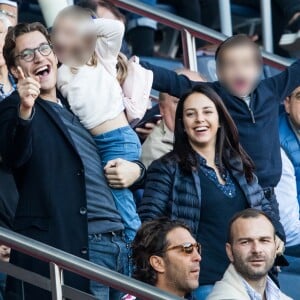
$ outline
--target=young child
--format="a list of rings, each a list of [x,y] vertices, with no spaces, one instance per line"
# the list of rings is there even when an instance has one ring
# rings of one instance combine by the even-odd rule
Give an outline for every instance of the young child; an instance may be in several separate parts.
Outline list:
[[[280,103],[300,84],[300,61],[297,61],[283,72],[276,76],[262,80],[261,81],[262,59],[259,47],[245,35],[235,35],[224,41],[219,47],[215,56],[218,77],[219,81],[208,83],[221,97],[226,105],[237,126],[239,131],[241,144],[253,160],[256,166],[256,172],[260,184],[264,189],[267,198],[274,196],[274,188],[277,184],[281,175],[281,165],[280,148],[278,130],[278,111]],[[174,72],[143,63],[143,66],[154,71],[154,83],[153,88],[159,91],[168,93],[178,98],[197,83],[189,80],[186,76],[178,75]]]
[[[55,53],[62,64],[59,68],[57,86],[61,93],[68,101],[73,112],[79,119],[85,128],[92,134],[99,149],[100,155],[104,166],[112,159],[120,158],[132,161],[139,159],[141,150],[140,142],[137,136],[128,123],[124,110],[123,95],[121,86],[117,79],[117,59],[120,49],[124,32],[124,24],[119,21],[107,19],[93,19],[90,11],[74,6],[70,6],[60,12],[55,20],[52,32],[52,39]],[[112,189],[116,204],[124,223],[127,242],[131,242],[135,236],[136,231],[140,226],[141,222],[137,213],[133,196],[129,189]]]

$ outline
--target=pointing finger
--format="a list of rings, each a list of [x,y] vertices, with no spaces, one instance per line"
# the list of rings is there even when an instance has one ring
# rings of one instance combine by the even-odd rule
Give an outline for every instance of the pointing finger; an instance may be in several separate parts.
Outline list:
[[[19,65],[17,68],[18,79],[25,79],[25,76],[23,70]]]

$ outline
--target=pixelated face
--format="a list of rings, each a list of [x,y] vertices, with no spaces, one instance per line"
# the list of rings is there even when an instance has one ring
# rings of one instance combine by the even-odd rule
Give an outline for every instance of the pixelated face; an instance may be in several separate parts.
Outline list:
[[[206,95],[199,93],[193,93],[186,99],[184,104],[183,119],[183,123],[185,131],[188,137],[190,143],[195,150],[208,147],[212,147],[214,149],[216,144],[217,134],[219,127],[219,116],[215,105]]]
[[[238,97],[242,97],[247,96],[252,92],[256,85],[259,79],[261,71],[261,66],[258,61],[257,54],[254,48],[247,45],[238,45],[233,47],[222,50],[222,58],[220,63],[217,68],[217,73],[219,81],[234,95]]]
[[[275,234],[274,229],[270,221],[265,216],[260,216],[256,218],[238,219],[232,224],[231,232],[232,238],[231,246],[230,244],[226,244],[226,250],[229,258],[238,272],[247,280],[258,280],[264,277],[273,266],[276,255],[276,251]]]
[[[59,62],[60,62],[71,67],[76,67],[81,66],[89,62],[95,50],[96,38],[98,37],[90,35],[86,33],[85,26],[88,22],[81,19],[77,20],[71,16],[66,17],[58,17],[55,21],[51,33],[51,40],[53,45],[54,51],[58,58]]]

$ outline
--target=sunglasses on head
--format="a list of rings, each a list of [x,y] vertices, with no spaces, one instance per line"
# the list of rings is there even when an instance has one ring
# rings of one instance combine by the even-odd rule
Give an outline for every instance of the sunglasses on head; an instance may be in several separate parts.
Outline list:
[[[192,254],[194,250],[195,249],[201,256],[201,247],[200,243],[187,243],[189,242],[174,246],[166,249],[165,252],[178,249],[182,252],[186,254]]]

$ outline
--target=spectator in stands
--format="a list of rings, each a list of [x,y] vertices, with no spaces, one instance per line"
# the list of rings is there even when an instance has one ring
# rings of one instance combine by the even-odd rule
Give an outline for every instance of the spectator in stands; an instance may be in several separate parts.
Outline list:
[[[0,226],[8,228],[12,228],[13,219],[18,198],[17,192],[13,177],[7,168],[3,165],[2,160],[0,155]],[[9,20],[8,16],[13,14],[5,10],[6,6],[8,5],[9,1],[4,1],[0,1],[0,49],[0,102],[8,96],[15,90],[16,86],[12,76],[9,74],[3,55],[3,49],[5,38],[7,31],[8,27],[12,25],[10,18],[15,24],[16,20],[16,13],[14,19],[11,15]],[[10,248],[4,245],[0,245],[0,260],[7,261],[9,258]],[[6,279],[6,275],[0,273],[0,299],[2,300],[4,297],[5,283]],[[4,7],[2,7],[3,2],[5,2]]]
[[[300,205],[300,87],[297,87],[291,94],[291,95],[286,98],[284,102],[285,109],[285,113],[282,113],[279,120],[279,126],[280,142],[281,146],[291,161],[295,169],[295,173],[297,185],[297,198]]]
[[[280,219],[286,234],[286,245],[287,249],[291,246],[295,246],[300,245],[300,224],[299,207],[299,203],[297,197],[297,186],[296,182],[295,169],[291,161],[285,151],[281,147],[282,169],[282,173],[281,178],[275,190],[277,201],[278,199]]]
[[[132,54],[139,56],[153,56],[154,50],[154,44],[155,32],[157,28],[157,24],[156,21],[134,14],[130,13],[128,16],[127,31],[127,38],[132,48]],[[156,6],[157,0],[138,0],[141,2],[152,6]]]
[[[260,81],[262,65],[262,59],[259,47],[250,39],[244,35],[235,35],[224,41],[219,47],[215,56],[219,81],[206,84],[213,88],[220,96],[238,127],[241,143],[244,148],[254,162],[259,183],[264,189],[265,196],[269,199],[275,198],[274,189],[280,180],[281,172],[281,168],[280,145],[278,131],[278,112],[280,103],[300,84],[300,60],[296,62],[279,75]],[[168,93],[176,97],[180,97],[198,83],[190,81],[186,76],[178,75],[174,72],[145,63],[143,65],[151,69],[154,73],[154,83],[153,88],[162,92]]]
[[[39,22],[30,24],[20,24],[9,29],[3,52],[8,68],[18,80],[18,91],[0,103],[0,152],[5,164],[11,168],[14,175],[20,196],[14,222],[14,230],[24,235],[111,269],[127,274],[128,270],[128,247],[124,240],[124,225],[116,208],[114,200],[106,181],[97,148],[90,134],[84,129],[79,121],[69,110],[65,99],[56,91],[57,69],[57,59],[52,50],[47,30]],[[27,299],[51,299],[50,293],[9,277],[7,282],[6,299],[15,299],[22,295]],[[144,173],[142,164],[138,162],[130,162],[119,160],[111,175],[115,184],[119,181],[120,185],[129,186]],[[45,276],[49,276],[49,266],[45,263],[12,250],[10,262]],[[65,283],[84,291],[89,291],[89,281],[67,272],[63,274]],[[99,299],[109,299],[109,292],[114,300],[120,295],[104,286],[99,292]]]
[[[201,245],[195,241],[189,228],[181,222],[174,220],[170,220],[166,218],[161,218],[156,220],[144,223],[137,233],[136,237],[132,245],[132,254],[134,269],[133,277],[136,279],[157,287],[179,297],[186,298],[192,291],[198,287],[198,280],[200,271],[201,251]]]
[[[0,0],[0,12],[6,16],[9,20],[10,24],[13,26],[17,24],[18,20],[18,1],[4,0]]]
[[[300,4],[299,0],[271,0],[272,14],[273,36],[274,51],[277,54],[287,56],[288,54],[284,49],[292,52],[299,51],[299,39],[298,35],[300,28]],[[238,4],[249,6],[259,10],[261,9],[261,0],[234,0],[231,2]]]
[[[142,146],[142,153],[141,160],[147,168],[153,161],[170,152],[173,148],[174,136],[175,118],[176,110],[179,99],[165,93],[159,93],[159,104],[160,113],[162,116],[162,121],[154,128],[152,132],[145,141]],[[182,69],[175,72],[179,74],[183,74],[188,77],[192,80],[197,81],[205,81],[199,73],[191,71],[187,69]]]
[[[221,278],[229,263],[225,252],[224,245],[226,241],[226,228],[231,217],[237,212],[249,207],[262,207],[273,219],[279,234],[283,238],[283,231],[274,207],[277,203],[266,199],[262,189],[257,183],[257,179],[253,172],[253,164],[240,145],[237,129],[219,96],[209,87],[204,83],[196,86],[179,101],[176,113],[174,150],[162,158],[152,163],[148,170],[144,196],[138,209],[142,222],[164,216],[174,219],[183,219],[190,227],[195,237],[203,246],[203,255],[200,280],[200,287],[195,293],[196,299],[201,300],[205,298],[211,290],[214,283]],[[280,251],[282,251],[283,243],[278,240]]]
[[[276,255],[276,251],[275,230],[271,220],[267,215],[260,211],[255,209],[247,209],[236,214],[230,222],[229,227],[228,240],[226,244],[226,249],[227,255],[231,263],[227,269],[221,281],[216,283],[213,291],[207,299],[208,300],[233,299],[253,299],[286,300],[291,299],[282,293],[270,277],[268,277],[268,272],[273,266]]]
[[[124,23],[125,24],[126,23],[126,19],[125,17],[120,11],[111,1],[107,0],[81,0],[75,3],[75,4],[81,7],[86,8],[91,10],[100,18],[104,18],[109,19],[118,20]],[[131,52],[124,38],[122,42],[121,52],[127,56],[127,57],[131,57]]]

